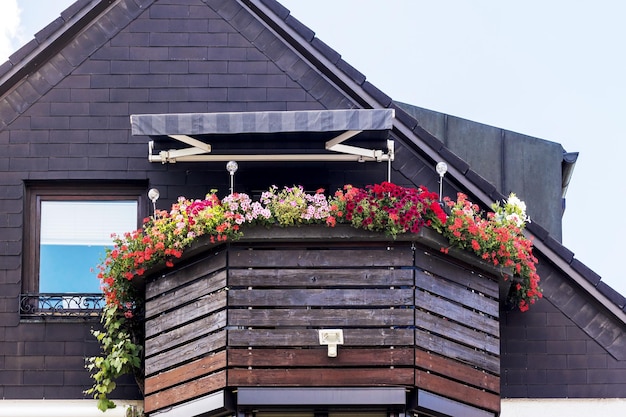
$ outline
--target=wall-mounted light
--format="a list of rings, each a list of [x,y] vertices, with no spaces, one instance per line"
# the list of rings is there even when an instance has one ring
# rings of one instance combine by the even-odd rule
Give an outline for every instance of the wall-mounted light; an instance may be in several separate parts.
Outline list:
[[[443,178],[448,169],[448,167],[446,163],[442,161],[436,164],[436,171],[439,175],[440,176],[439,185],[440,185],[439,190],[439,197],[440,203],[442,203],[443,187]]]
[[[160,194],[159,190],[155,188],[151,188],[148,192],[148,197],[151,201],[153,205],[153,217],[156,217],[156,201],[160,198]]]
[[[320,329],[319,332],[319,341],[320,345],[328,345],[328,357],[337,357],[337,345],[344,343],[343,335],[343,331],[340,329]]]
[[[235,173],[238,169],[238,165],[236,161],[229,161],[226,165],[226,170],[229,172],[230,176],[230,194],[234,194],[234,175]]]

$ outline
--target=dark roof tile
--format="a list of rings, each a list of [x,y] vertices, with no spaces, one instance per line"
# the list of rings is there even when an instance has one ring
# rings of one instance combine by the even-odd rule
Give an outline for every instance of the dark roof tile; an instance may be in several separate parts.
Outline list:
[[[41,30],[35,34],[35,38],[40,44],[47,40],[49,37],[63,26],[65,22],[60,16],[53,21]]]
[[[13,67],[13,63],[12,63],[8,60],[6,61],[0,65],[0,76],[4,75],[5,74],[10,71]]]
[[[362,86],[366,93],[370,95],[378,102],[384,107],[388,107],[392,104],[392,99],[387,95],[368,81],[365,81]]]
[[[61,17],[66,21],[70,20],[70,19],[91,2],[90,0],[79,0],[77,1],[76,1],[65,9],[65,10],[60,13]]]
[[[526,226],[531,233],[538,239],[542,241],[546,240],[549,236],[549,231],[544,228],[540,225],[534,222],[533,223],[531,218],[531,222],[526,225],[528,226]]]
[[[597,286],[598,290],[615,304],[621,308],[626,307],[626,298],[611,287],[603,281],[600,281]]]
[[[466,177],[488,195],[492,198],[492,195],[497,189],[494,184],[491,183],[483,177],[481,176],[472,169],[471,169],[466,173]]]
[[[547,245],[547,247],[556,253],[560,257],[568,263],[568,264],[572,262],[574,255],[574,253],[562,245],[563,244],[550,236],[544,236],[543,242]],[[539,233],[540,227],[534,223],[531,223],[526,226],[532,233],[539,238],[539,234],[534,232],[536,228]],[[547,233],[542,227],[541,230],[544,230],[543,234]]]
[[[412,131],[418,124],[417,120],[412,116],[405,111],[394,102],[391,102],[390,108],[394,109],[395,114],[395,118],[405,125]]]
[[[438,152],[444,146],[443,142],[422,127],[418,124],[413,130],[413,134],[414,133],[423,141],[430,147],[434,150]]]
[[[574,258],[571,263],[572,268],[581,274],[584,278],[595,286],[597,286],[601,279],[601,277],[596,273],[580,261],[578,259]]]
[[[358,71],[358,70],[342,59],[337,62],[337,67],[345,74],[347,75],[359,85],[362,85],[366,79],[365,75]]]
[[[339,53],[338,53],[324,42],[317,38],[315,38],[309,43],[333,64],[337,63],[341,57]]]
[[[275,0],[262,0],[263,3],[274,13],[282,20],[284,20],[288,17],[289,13],[289,10]]]
[[[290,15],[284,20],[286,24],[293,29],[302,37],[303,37],[306,42],[311,42],[315,36],[315,32],[310,29],[296,18]]]
[[[442,147],[439,151],[439,153],[445,162],[449,165],[455,168],[459,171],[464,175],[466,175],[469,169],[469,165],[462,159],[445,147]]]
[[[38,43],[34,38],[27,43],[15,52],[9,56],[9,59],[12,63],[17,64],[26,59],[26,57],[38,47]]]

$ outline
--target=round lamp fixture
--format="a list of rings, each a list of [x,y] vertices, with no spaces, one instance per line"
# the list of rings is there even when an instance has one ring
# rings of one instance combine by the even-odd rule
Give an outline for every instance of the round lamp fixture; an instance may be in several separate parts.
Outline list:
[[[437,163],[436,168],[436,172],[442,177],[444,176],[448,169],[448,167],[446,163],[442,161],[442,162]]]
[[[151,188],[148,192],[148,196],[150,200],[151,200],[153,204],[159,199],[160,195],[160,194],[159,190],[155,188]]]

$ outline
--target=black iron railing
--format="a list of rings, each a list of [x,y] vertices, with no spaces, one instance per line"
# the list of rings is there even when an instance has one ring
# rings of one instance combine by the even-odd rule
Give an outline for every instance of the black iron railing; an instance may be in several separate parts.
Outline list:
[[[83,317],[98,316],[105,303],[103,294],[97,293],[67,294],[69,293],[29,293],[20,295],[20,315],[23,317]]]

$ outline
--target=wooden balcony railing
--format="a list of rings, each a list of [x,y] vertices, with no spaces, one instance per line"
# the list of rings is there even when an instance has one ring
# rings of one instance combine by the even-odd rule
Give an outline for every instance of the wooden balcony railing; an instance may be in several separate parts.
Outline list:
[[[330,229],[320,232],[315,229],[296,228],[275,231],[264,229],[238,242],[198,249],[195,256],[163,275],[150,277],[146,283],[145,408],[149,413],[221,390],[248,387],[404,387],[408,391],[422,390],[497,414],[500,406],[499,387],[499,287],[497,271],[466,255],[444,255],[435,248],[440,244],[425,236],[406,236],[394,242],[381,235]],[[320,346],[317,330],[325,328],[343,329],[344,344],[339,346],[337,357],[328,357],[326,346]]]

